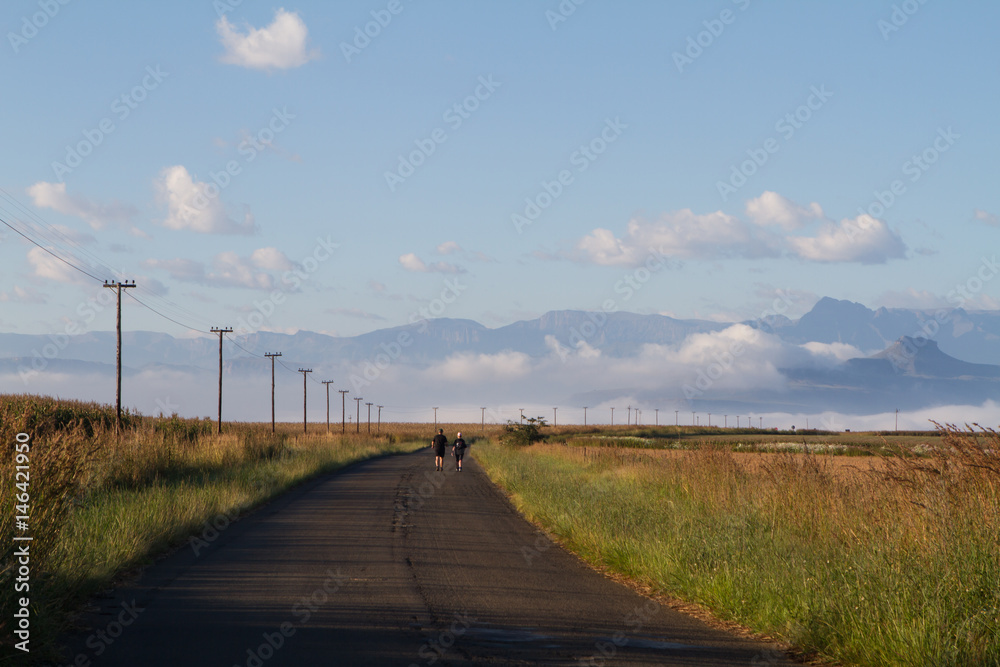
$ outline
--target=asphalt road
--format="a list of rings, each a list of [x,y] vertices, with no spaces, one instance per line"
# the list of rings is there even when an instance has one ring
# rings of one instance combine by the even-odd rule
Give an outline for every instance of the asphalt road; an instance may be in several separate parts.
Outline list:
[[[368,461],[304,485],[270,505],[226,527],[199,549],[189,545],[147,569],[137,581],[99,600],[84,620],[91,626],[68,639],[64,664],[133,667],[254,667],[332,665],[790,665],[774,647],[733,636],[644,597],[596,573],[542,535],[515,512],[474,461],[466,459],[464,472],[435,472],[430,448],[416,453]]]

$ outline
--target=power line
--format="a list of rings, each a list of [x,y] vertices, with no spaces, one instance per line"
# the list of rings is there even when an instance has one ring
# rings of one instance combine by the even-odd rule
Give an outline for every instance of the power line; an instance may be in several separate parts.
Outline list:
[[[81,268],[61,257],[51,250],[47,248],[28,236],[5,220],[0,217],[0,222],[22,237],[54,258],[81,273],[99,282],[105,282],[105,280]]]
[[[180,322],[160,312],[131,294],[126,294],[131,298],[138,303],[152,312],[172,322],[188,329],[202,333],[214,333],[211,331],[207,331],[195,328]]]

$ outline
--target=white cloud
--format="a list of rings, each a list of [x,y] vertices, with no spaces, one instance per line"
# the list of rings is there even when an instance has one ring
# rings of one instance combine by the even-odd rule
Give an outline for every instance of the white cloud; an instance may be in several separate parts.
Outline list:
[[[251,259],[241,258],[233,251],[226,251],[216,255],[213,261],[214,272],[209,274],[208,279],[214,283],[232,286],[262,289],[272,289],[275,285],[273,277],[269,274],[257,270],[256,263]]]
[[[753,225],[721,212],[698,215],[687,209],[663,215],[658,221],[650,222],[634,219],[629,221],[624,238],[616,238],[610,230],[597,228],[577,243],[577,251],[583,260],[602,265],[638,266],[646,262],[654,250],[668,256],[680,258],[761,257],[778,255],[775,241]]]
[[[17,303],[42,304],[46,303],[45,297],[39,292],[33,288],[24,288],[15,284],[11,292],[0,292],[0,302]]]
[[[285,271],[294,269],[294,263],[281,251],[273,247],[266,247],[255,250],[252,254],[250,258],[253,264],[260,269],[276,271]]]
[[[521,378],[529,374],[532,368],[531,359],[528,355],[520,352],[507,351],[495,354],[459,354],[448,357],[445,361],[436,367],[435,371],[443,378],[450,381],[471,384],[480,384],[491,379],[508,380]]]
[[[673,258],[710,260],[733,258],[752,259],[776,257],[789,254],[804,259],[820,262],[857,262],[866,264],[883,263],[890,259],[906,257],[907,247],[899,235],[888,228],[884,222],[866,215],[836,223],[826,218],[818,203],[804,207],[776,193],[768,191],[747,203],[747,220],[718,211],[706,214],[695,214],[689,209],[668,213],[653,221],[633,219],[628,222],[624,236],[619,239],[612,230],[598,228],[578,241],[572,259],[602,265],[640,266],[656,252]],[[816,221],[823,221],[813,234],[794,235],[790,233]]]
[[[759,197],[748,201],[746,205],[746,212],[749,218],[755,223],[763,226],[776,225],[786,230],[799,229],[809,221],[824,218],[823,211],[819,204],[814,202],[807,207],[803,207],[782,196],[775,192],[766,191]]]
[[[462,249],[460,245],[456,242],[452,241],[448,241],[437,246],[436,250],[438,254],[446,255],[461,251]]]
[[[33,274],[41,278],[68,284],[90,284],[90,279],[85,276],[40,247],[32,247],[27,254],[27,258],[33,270]]]
[[[940,296],[926,290],[919,290],[911,287],[904,290],[886,290],[874,301],[884,307],[891,308],[924,309],[953,308],[954,304],[949,304],[944,296]]]
[[[330,308],[323,311],[327,313],[338,316],[343,316],[366,320],[379,321],[385,321],[386,317],[357,308]]]
[[[436,262],[431,264],[427,264],[414,253],[407,253],[399,257],[399,263],[405,270],[413,272],[454,274],[465,273],[465,269],[453,264],[446,262]]]
[[[67,194],[65,183],[52,183],[41,181],[29,187],[27,191],[32,198],[35,206],[54,210],[60,213],[81,218],[93,229],[100,230],[111,224],[123,226],[129,226],[138,212],[135,207],[118,201],[107,203],[94,202],[78,195]]]
[[[1000,226],[1000,219],[997,215],[981,209],[975,209],[974,214],[974,218],[991,226]]]
[[[890,259],[905,257],[906,246],[898,234],[889,229],[884,222],[863,213],[855,219],[845,219],[838,223],[826,223],[814,237],[792,237],[787,240],[795,254],[804,259],[820,262],[857,262],[865,264],[885,263]]]
[[[179,258],[170,260],[148,259],[143,262],[143,266],[154,269],[158,269],[166,271],[173,279],[187,282],[204,283],[206,276],[206,269],[203,263],[193,260]]]
[[[283,7],[276,11],[274,19],[270,25],[259,29],[246,25],[246,34],[229,23],[223,15],[215,25],[225,52],[221,57],[222,62],[249,68],[266,70],[295,68],[319,57],[319,50],[307,50],[308,28],[296,12],[288,12]]]
[[[403,268],[409,271],[420,272],[425,272],[428,270],[426,264],[414,253],[408,253],[399,257],[399,262]]]
[[[866,356],[860,349],[848,344],[837,342],[831,343],[809,342],[801,346],[816,358],[822,360],[827,360],[838,363],[843,362],[849,359]]]
[[[197,283],[215,287],[235,287],[267,290],[274,289],[277,285],[275,278],[268,270],[282,270],[282,261],[288,261],[281,252],[269,247],[254,252],[249,258],[240,257],[237,253],[230,251],[219,253],[213,258],[210,269],[202,262],[180,258],[169,260],[149,259],[142,264],[147,267],[166,271],[175,280]]]
[[[163,169],[155,184],[159,200],[168,206],[168,214],[163,223],[165,227],[175,230],[188,230],[200,233],[221,234],[236,234],[251,235],[257,230],[252,214],[247,210],[241,223],[229,217],[220,199],[217,187],[213,184],[195,181],[185,167],[178,165]]]

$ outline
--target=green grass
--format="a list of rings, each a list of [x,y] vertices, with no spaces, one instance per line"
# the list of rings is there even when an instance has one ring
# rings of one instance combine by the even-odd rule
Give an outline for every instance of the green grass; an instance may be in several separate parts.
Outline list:
[[[270,424],[229,424],[219,436],[206,420],[128,416],[120,439],[113,432],[113,407],[31,396],[0,396],[0,430],[11,444],[19,431],[32,435],[30,456],[31,612],[31,656],[14,649],[9,623],[17,606],[14,584],[14,542],[6,537],[0,550],[0,658],[53,658],[54,639],[65,626],[67,615],[89,596],[111,584],[121,574],[149,562],[153,556],[204,533],[213,520],[221,525],[312,477],[370,457],[413,450],[426,434],[419,430],[396,426],[381,435],[326,433],[324,428],[302,435],[300,426],[280,425],[278,434],[271,434]],[[14,454],[0,460],[0,535],[14,535]]]
[[[739,464],[741,455],[713,446],[666,457],[634,450],[546,445],[517,449],[481,444],[476,455],[493,479],[509,492],[519,509],[589,561],[659,591],[703,606],[719,617],[786,640],[805,652],[849,665],[1000,665],[1000,471],[997,436],[988,434],[989,447],[968,434],[950,431],[941,439],[945,445],[924,457],[892,457],[879,474],[831,475],[828,457],[781,454],[754,468]]]

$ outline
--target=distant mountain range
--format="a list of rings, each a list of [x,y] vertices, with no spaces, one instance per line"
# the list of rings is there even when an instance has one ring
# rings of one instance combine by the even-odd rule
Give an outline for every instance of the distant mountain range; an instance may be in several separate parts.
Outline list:
[[[263,332],[235,337],[225,345],[226,372],[256,388],[272,370],[262,353],[280,351],[287,370],[308,366],[356,391],[371,384],[359,382],[366,369],[383,383],[379,390],[402,399],[417,386],[437,387],[434,378],[443,377],[440,392],[465,397],[467,377],[456,370],[459,362],[475,369],[471,376],[483,384],[481,401],[517,401],[519,396],[502,397],[500,382],[491,382],[490,372],[508,377],[503,364],[511,365],[510,386],[503,390],[552,396],[547,400],[596,405],[625,396],[654,405],[748,413],[780,410],[790,412],[833,410],[858,414],[945,404],[978,404],[1000,396],[1000,312],[968,312],[964,310],[869,309],[858,303],[824,298],[797,321],[780,316],[742,323],[763,333],[778,346],[793,352],[762,360],[755,349],[743,357],[731,373],[703,392],[691,392],[689,378],[711,367],[691,357],[698,349],[693,340],[715,344],[731,335],[732,323],[617,312],[552,311],[538,318],[491,329],[471,320],[438,319],[343,338],[303,331],[293,335]],[[87,386],[93,386],[96,400],[108,400],[106,382],[114,373],[115,333],[93,332],[77,336],[0,334],[0,392],[38,391],[87,398]],[[198,384],[197,401],[185,409],[195,414],[209,414],[212,380],[218,369],[218,343],[215,337],[177,338],[162,333],[128,332],[123,334],[125,376],[146,384],[160,397],[144,397],[138,408],[155,413],[155,403],[171,405],[164,397],[187,395],[183,382]],[[828,363],[816,361],[829,347],[842,356]],[[573,365],[566,366],[566,352],[574,354]],[[647,372],[662,362],[663,373]],[[574,379],[558,383],[560,373]],[[761,371],[760,384],[751,375]],[[551,361],[561,355],[563,366]]]

